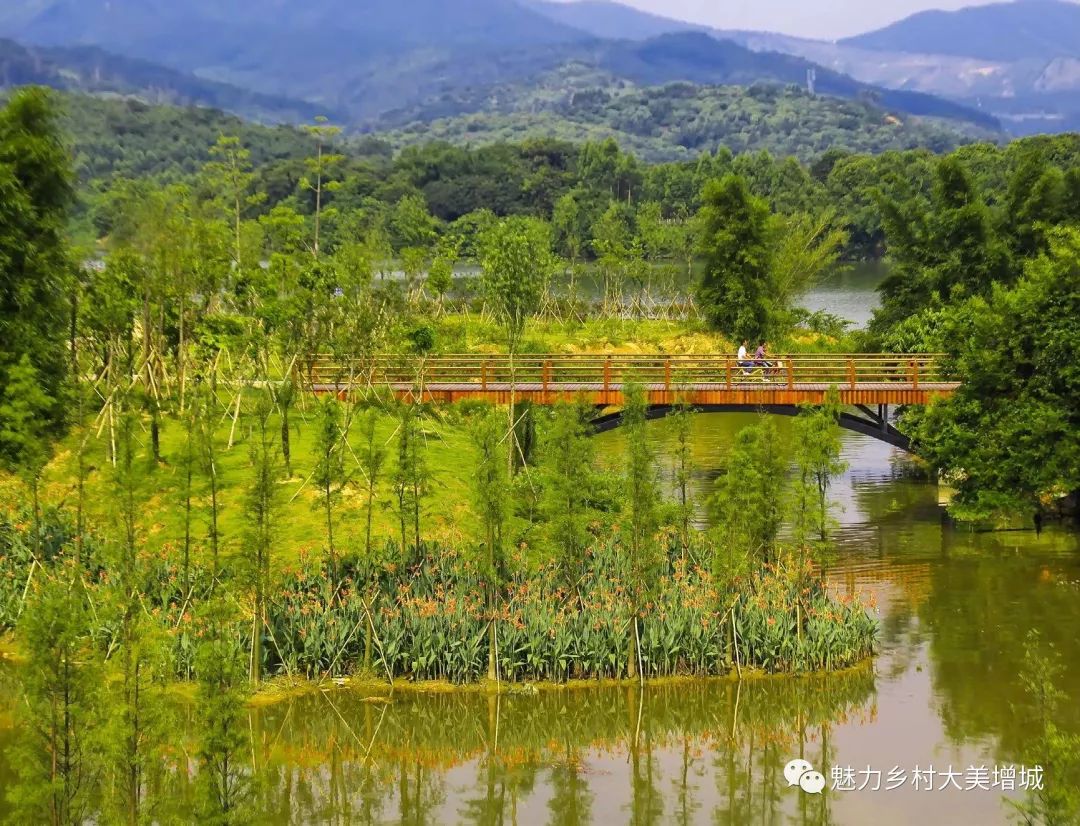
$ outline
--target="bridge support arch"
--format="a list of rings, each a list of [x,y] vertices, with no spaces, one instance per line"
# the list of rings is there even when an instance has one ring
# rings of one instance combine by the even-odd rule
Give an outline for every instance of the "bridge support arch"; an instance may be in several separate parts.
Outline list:
[[[877,439],[908,453],[913,452],[910,439],[889,423],[889,405],[878,405],[876,411],[864,405],[856,405],[859,414],[845,410],[840,414],[838,425],[844,429]],[[713,404],[691,405],[696,412],[709,414],[720,413],[765,413],[774,415],[797,416],[802,412],[798,406],[778,404],[766,405]],[[596,417],[591,423],[594,434],[612,431],[623,424],[623,410]],[[671,414],[678,408],[672,405],[651,405],[645,414],[648,420],[659,420]]]

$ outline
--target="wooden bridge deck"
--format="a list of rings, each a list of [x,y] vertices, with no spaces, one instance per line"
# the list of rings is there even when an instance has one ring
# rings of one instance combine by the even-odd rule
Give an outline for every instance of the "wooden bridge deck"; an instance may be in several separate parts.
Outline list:
[[[338,361],[329,356],[315,356],[301,369],[311,390],[343,394],[367,389],[430,401],[454,402],[466,399],[483,399],[496,403],[508,403],[512,398],[544,404],[583,396],[597,406],[621,406],[624,387],[633,381],[647,390],[649,405],[671,405],[681,400],[696,405],[790,405],[821,402],[830,388],[836,386],[845,405],[900,405],[927,404],[933,397],[950,395],[959,385],[942,374],[940,355],[926,354],[771,355],[772,368],[745,368],[729,355],[529,355],[511,359],[504,355],[381,356],[366,360]]]

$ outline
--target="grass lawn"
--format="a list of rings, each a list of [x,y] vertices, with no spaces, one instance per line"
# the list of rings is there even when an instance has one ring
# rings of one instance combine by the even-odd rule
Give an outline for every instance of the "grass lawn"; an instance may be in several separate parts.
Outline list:
[[[473,538],[469,482],[475,451],[460,410],[438,407],[423,419],[422,428],[427,443],[427,462],[434,478],[426,506],[425,538],[443,540]],[[304,395],[290,417],[293,476],[280,482],[275,558],[285,563],[297,560],[303,552],[320,553],[325,546],[325,516],[319,491],[309,481],[315,466],[315,398]],[[149,550],[181,546],[184,534],[183,473],[184,426],[174,419],[166,419],[161,431],[161,465],[151,462],[149,429],[139,432],[138,460],[139,536]],[[110,537],[122,537],[119,491],[107,453],[108,428],[99,437],[89,429],[77,429],[68,436],[45,471],[41,493],[43,504],[74,507],[77,493],[77,443],[88,433],[86,500],[88,525]],[[232,421],[223,397],[216,437],[218,456],[220,549],[225,557],[242,547],[246,530],[245,502],[251,474],[250,431],[254,420],[241,414],[232,448],[227,448]],[[366,481],[352,452],[346,451],[346,471],[351,480],[335,505],[335,544],[342,549],[363,548],[366,525]],[[390,478],[395,466],[397,419],[389,414],[380,414],[377,433],[387,452],[374,509],[374,537],[396,537],[398,529]],[[205,472],[196,469],[192,524],[193,554],[209,555],[210,494]],[[0,507],[15,510],[26,505],[30,497],[19,478],[0,475]],[[359,453],[361,437],[355,423],[348,438],[351,449]],[[275,437],[280,429],[280,420],[271,422]]]
[[[562,322],[554,319],[533,319],[526,329],[522,350],[534,353],[624,352],[732,353],[736,346],[697,322],[613,319]],[[454,543],[479,538],[471,505],[470,477],[477,461],[462,408],[431,407],[422,424],[432,485],[425,503],[424,538]],[[284,562],[298,559],[303,552],[319,553],[325,546],[325,519],[319,490],[309,481],[317,462],[314,453],[316,399],[301,393],[291,419],[292,477],[280,481],[276,558]],[[161,431],[161,463],[155,466],[150,459],[149,426],[145,420],[138,436],[139,535],[149,551],[182,544],[184,533],[182,457],[185,435],[182,423],[165,417]],[[109,431],[88,426],[75,429],[59,446],[43,477],[42,503],[74,507],[77,487],[76,446],[87,437],[87,522],[92,528],[114,538],[122,535],[119,492],[107,450]],[[249,439],[253,420],[242,413],[233,433],[232,402],[222,390],[217,409],[220,547],[225,558],[243,546],[246,529],[245,502],[251,475]],[[366,481],[357,462],[361,437],[354,421],[345,458],[349,481],[335,506],[335,545],[344,550],[363,547],[366,524]],[[448,314],[433,322],[438,352],[496,352],[502,349],[502,330],[494,321],[477,315]],[[380,415],[377,433],[387,453],[374,505],[374,538],[397,537],[398,533],[391,479],[395,466],[397,419],[389,413]],[[208,554],[210,492],[205,472],[197,470],[192,522],[193,554]],[[30,497],[19,479],[0,474],[0,507],[12,510],[24,508]],[[818,350],[842,345],[812,334],[777,344],[776,350]],[[276,419],[271,425],[276,435],[281,426]]]
[[[738,344],[711,330],[701,321],[604,318],[563,321],[552,318],[530,320],[524,333],[521,349],[524,353],[572,354],[577,353],[608,353],[735,354]],[[447,314],[434,323],[436,349],[444,353],[500,352],[506,348],[502,328],[492,321],[478,315]],[[770,342],[773,353],[793,353],[844,350],[850,344],[807,331],[797,331],[785,341]]]

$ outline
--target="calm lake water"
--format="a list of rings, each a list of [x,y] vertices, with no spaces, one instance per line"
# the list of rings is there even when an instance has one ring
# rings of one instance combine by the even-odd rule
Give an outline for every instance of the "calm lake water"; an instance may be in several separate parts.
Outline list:
[[[1010,822],[1009,793],[994,785],[993,768],[1030,763],[1033,743],[1019,672],[1025,636],[1034,627],[1056,646],[1066,666],[1056,683],[1067,695],[1058,723],[1080,733],[1080,538],[1066,531],[974,533],[950,525],[940,504],[945,492],[919,476],[910,459],[874,439],[844,432],[843,457],[851,467],[836,484],[839,554],[828,575],[833,592],[873,598],[881,625],[881,652],[867,667],[836,675],[646,686],[572,688],[496,698],[467,693],[416,695],[399,692],[386,704],[346,689],[332,690],[251,711],[251,728],[267,781],[268,823],[427,823],[612,824],[631,823],[993,824]],[[695,420],[695,492],[705,498],[738,429],[754,419],[745,415],[701,415]],[[826,776],[826,791],[815,796],[788,785],[783,767],[800,756]],[[670,465],[672,435],[664,421],[650,424],[663,472]],[[618,431],[597,437],[602,462],[620,462],[623,436]],[[833,766],[852,770],[857,791],[830,790]],[[915,771],[933,766],[933,791],[913,786]],[[5,726],[7,708],[0,699],[0,747],[17,735]],[[7,757],[0,759],[0,786],[12,776]],[[790,421],[779,419],[782,434],[790,433]],[[905,781],[890,791],[890,774]],[[988,789],[977,782],[985,766]]]
[[[844,264],[831,273],[825,276],[797,301],[799,305],[813,312],[824,311],[848,320],[857,328],[865,327],[879,304],[879,298],[875,288],[886,278],[888,266],[884,261],[872,260]],[[576,285],[578,295],[597,302],[603,295],[603,283],[596,271],[589,271],[580,277]],[[476,267],[460,267],[456,273],[459,296],[466,288],[471,291],[476,289],[475,278],[480,274]],[[674,278],[681,291],[686,292],[692,290],[692,285],[683,273]],[[559,279],[560,286],[565,287],[566,279]],[[394,277],[404,277],[399,273]]]
[[[870,320],[874,310],[880,305],[876,288],[887,276],[887,265],[882,261],[864,261],[843,266],[824,278],[809,291],[798,303],[812,312],[825,311],[850,321],[858,328],[865,327]]]

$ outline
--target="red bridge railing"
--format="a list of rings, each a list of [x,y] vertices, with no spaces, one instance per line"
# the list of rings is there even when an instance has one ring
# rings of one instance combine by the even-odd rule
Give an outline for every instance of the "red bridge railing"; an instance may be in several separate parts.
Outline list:
[[[754,388],[760,389],[821,390],[834,385],[840,389],[905,389],[950,392],[958,386],[942,370],[943,357],[936,354],[789,354],[769,356],[768,366],[740,362],[732,355],[599,354],[531,354],[518,356],[470,354],[466,355],[410,356],[388,355],[365,359],[340,360],[328,355],[315,356],[307,363],[303,378],[316,390],[380,387],[404,390],[422,387],[426,390],[477,394],[507,392],[512,388],[525,392],[617,391],[631,381],[652,390],[684,391]]]

